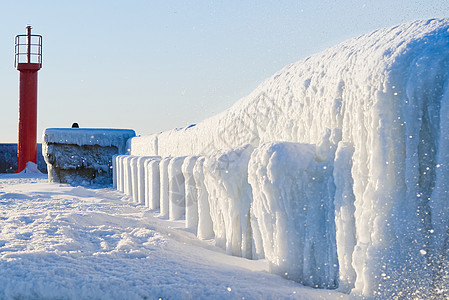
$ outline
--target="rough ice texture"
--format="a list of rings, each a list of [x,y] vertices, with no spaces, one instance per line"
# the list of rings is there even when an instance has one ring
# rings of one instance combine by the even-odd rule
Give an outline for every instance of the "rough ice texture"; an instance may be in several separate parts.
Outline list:
[[[134,130],[112,129],[95,129],[49,128],[44,131],[42,149],[43,155],[46,162],[50,181],[75,184],[84,183],[108,184],[113,183],[112,166],[112,156],[119,154],[124,154],[127,150],[127,140],[135,135]]]
[[[252,215],[253,223],[257,223],[257,228],[253,228],[253,232],[258,231],[254,236],[256,248],[262,245],[265,256],[271,264],[271,271],[310,286],[332,288],[337,286],[338,263],[337,259],[332,197],[334,191],[330,171],[326,162],[317,162],[316,148],[313,144],[285,143],[268,143],[261,146],[252,153],[248,168],[249,182],[253,190]],[[263,241],[258,241],[258,236]]]
[[[182,172],[182,167],[185,157],[176,157],[171,159],[168,165],[169,189],[168,188],[169,210],[169,219],[172,220],[180,219],[185,216],[186,205],[185,196],[185,180],[184,176]]]
[[[198,216],[197,237],[201,239],[206,239],[214,237],[213,225],[210,212],[209,198],[209,194],[206,188],[204,181],[204,165],[205,157],[203,156],[197,159],[195,165],[193,169],[193,174],[195,182],[195,186],[197,191],[198,207]]]
[[[334,186],[334,195],[328,187],[332,211],[317,210],[320,216],[334,216],[336,245],[327,245],[328,271],[307,271],[298,279],[313,286],[331,286],[334,281],[343,290],[369,298],[416,297],[423,298],[441,285],[448,271],[447,262],[449,218],[448,192],[449,172],[449,98],[448,82],[449,58],[449,19],[410,22],[351,39],[327,50],[287,66],[229,109],[190,128],[165,132],[148,137],[132,138],[131,154],[169,156],[202,155],[206,156],[204,168],[214,167],[212,163],[222,149],[236,149],[248,143],[258,149],[254,157],[259,168],[265,172],[279,171],[277,178],[285,178],[292,171],[288,168],[283,169],[262,159],[269,151],[265,143],[286,142],[315,145],[315,162],[298,174],[296,181],[302,182],[304,174],[312,173],[318,176],[317,163],[324,162],[328,168],[320,176],[329,176]],[[226,222],[231,216],[218,216],[215,198],[221,186],[236,182],[234,178],[224,176],[225,172],[220,170],[222,182],[212,178],[212,174],[204,173],[216,240],[225,242]],[[268,222],[262,218],[278,218],[272,215],[263,216],[260,210],[253,213],[260,215],[252,228],[259,227],[260,239],[253,235],[256,252],[270,256],[270,243],[260,251],[260,240],[275,233],[275,227],[262,229]],[[291,186],[277,186],[273,181],[262,187],[260,174],[253,174],[250,168],[248,176],[254,180],[253,195],[264,195],[269,186],[280,191],[293,188],[295,180],[290,180]],[[295,250],[298,255],[314,253],[311,249],[288,249],[288,245],[279,240],[278,251],[285,248],[284,257],[269,259],[274,266],[280,266],[275,260],[289,259]],[[306,227],[301,233],[309,245],[321,242],[315,230],[322,230],[323,226],[316,224],[312,228]],[[271,194],[268,199],[278,200],[267,208],[267,213],[285,201],[293,205],[293,199],[286,195],[276,199]],[[283,221],[292,231],[299,226],[308,224],[308,218]],[[286,268],[296,276],[308,268],[297,261],[297,269]],[[333,255],[337,256],[338,276],[332,271]],[[242,161],[239,176],[249,171]],[[306,275],[313,276],[312,282],[307,283]],[[313,198],[302,197],[307,204]],[[276,162],[287,164],[284,157]],[[297,157],[293,152],[287,152],[289,157]],[[157,141],[148,146],[147,140]],[[301,207],[301,200],[293,206]],[[315,266],[323,262],[314,261]],[[295,166],[296,162],[287,165]]]
[[[194,176],[193,172],[198,156],[190,156],[185,158],[182,167],[182,171],[185,181],[185,206],[186,228],[197,230],[198,225],[198,193]]]
[[[339,272],[339,290],[345,292],[350,292],[354,286],[356,275],[352,262],[352,254],[357,241],[356,236],[355,208],[354,204],[355,198],[353,191],[353,180],[351,175],[352,163],[352,158],[354,149],[351,143],[340,142],[338,146],[335,157],[333,177],[336,188],[334,201],[335,211],[336,231],[337,249]]]
[[[77,184],[84,183],[107,184],[112,183],[112,157],[118,152],[116,147],[106,146],[108,147],[102,147],[95,145],[87,145],[83,146],[58,144],[49,144],[43,143],[44,158],[47,164],[47,168],[49,176],[49,181],[56,182]]]
[[[159,164],[160,178],[160,216],[163,217],[169,217],[169,179],[168,166],[170,162],[171,158],[167,157],[162,159]]]
[[[43,143],[51,144],[71,144],[80,146],[89,145],[95,145],[103,147],[107,147],[112,146],[117,148],[119,154],[123,154],[127,151],[126,147],[128,139],[135,136],[134,130],[128,129],[79,128],[47,128],[44,133],[43,138]]]
[[[225,248],[228,254],[251,258],[252,254],[252,244],[250,222],[250,204],[252,199],[251,188],[248,182],[248,178],[247,167],[250,156],[253,147],[249,145],[248,146],[226,151],[220,151],[213,155],[206,157],[203,167],[204,177],[204,183],[208,192],[209,197],[210,213],[212,219],[215,238],[217,245]]]

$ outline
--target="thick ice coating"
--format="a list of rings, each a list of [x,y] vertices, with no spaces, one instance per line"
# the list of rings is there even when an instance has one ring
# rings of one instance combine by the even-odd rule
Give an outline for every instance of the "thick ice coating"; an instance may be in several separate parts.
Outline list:
[[[275,271],[312,286],[329,287],[338,286],[341,290],[369,298],[413,297],[424,298],[443,284],[447,268],[449,213],[448,197],[449,163],[449,19],[413,22],[377,31],[350,40],[286,67],[264,82],[253,92],[226,111],[189,128],[166,132],[148,137],[132,138],[131,154],[170,156],[205,155],[204,173],[215,237],[219,244],[233,237],[232,243],[226,247],[231,253],[238,254],[237,238],[243,226],[229,227],[235,215],[230,215],[236,197],[245,204],[248,198],[235,192],[233,184],[244,181],[247,173],[251,184],[253,198],[251,224],[254,248],[252,252],[258,257],[265,255],[273,265]],[[230,163],[228,172],[237,172],[234,177],[227,174],[220,157],[226,148],[229,154],[247,144],[255,148],[249,168],[242,159],[237,167]],[[293,246],[277,235],[287,235]],[[287,205],[298,214],[286,215],[292,211],[281,205]],[[286,228],[289,232],[281,232],[280,228]]]
[[[204,182],[204,165],[205,157],[203,156],[197,159],[194,166],[193,171],[193,176],[195,181],[195,185],[197,193],[198,219],[197,233],[197,237],[201,239],[206,239],[214,237],[213,225],[211,217],[209,201],[209,195]]]
[[[43,142],[48,144],[52,143],[57,144],[72,144],[80,146],[88,145],[109,146],[116,146],[119,154],[123,154],[127,151],[126,146],[126,141],[130,138],[135,136],[134,130],[128,129],[119,129],[97,128],[47,128],[44,133],[43,138]]]
[[[332,195],[334,191],[329,170],[326,163],[316,162],[316,147],[312,145],[295,143],[267,143],[256,149],[252,154],[248,169],[249,181],[253,190],[252,216],[257,223],[262,241],[255,241],[256,245],[263,244],[264,255],[271,263],[272,271],[310,286],[334,288],[337,286],[337,269],[338,263],[336,255],[334,220],[333,215],[329,216],[333,211]]]
[[[249,218],[250,212],[250,204],[252,199],[251,188],[248,183],[247,167],[251,151],[254,149],[249,145],[230,151],[221,151],[211,156],[206,158],[203,166],[204,176],[204,183],[208,192],[210,211],[217,244],[225,249],[228,254],[251,258],[252,252],[252,248],[250,222]]]

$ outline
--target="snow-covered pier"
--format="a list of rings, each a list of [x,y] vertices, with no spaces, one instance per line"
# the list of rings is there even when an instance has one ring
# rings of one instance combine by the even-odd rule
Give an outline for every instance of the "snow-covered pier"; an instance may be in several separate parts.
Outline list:
[[[186,226],[195,229],[200,238],[212,238],[229,254],[255,259],[265,258],[271,263],[271,271],[313,287],[337,288],[341,291],[370,298],[423,297],[435,292],[446,281],[449,219],[448,191],[449,169],[449,19],[413,22],[381,30],[350,40],[284,68],[259,86],[256,90],[227,110],[192,127],[131,139],[129,156],[117,156],[115,160],[116,187],[152,209],[160,209],[161,215],[173,219],[186,218]],[[144,159],[138,156],[153,156]]]

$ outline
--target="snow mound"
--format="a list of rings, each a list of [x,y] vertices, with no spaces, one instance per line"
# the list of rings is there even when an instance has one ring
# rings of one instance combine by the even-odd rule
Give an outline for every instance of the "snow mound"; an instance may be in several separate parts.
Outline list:
[[[444,290],[447,267],[449,208],[447,204],[449,175],[449,18],[412,22],[376,31],[347,41],[286,67],[264,82],[254,91],[227,110],[192,127],[131,139],[131,154],[178,157],[190,155],[204,155],[203,170],[195,174],[204,177],[213,229],[217,243],[224,243],[227,251],[238,255],[245,229],[240,218],[244,208],[250,207],[251,238],[256,256],[265,255],[276,272],[312,286],[325,287],[337,286],[340,290],[368,298],[416,297],[425,298],[436,290]],[[233,153],[248,143],[255,151],[238,165],[225,163],[221,153]],[[244,190],[246,179],[251,184],[249,198]]]
[[[42,174],[39,170],[37,164],[30,161],[26,163],[26,166],[24,170],[19,173],[26,174]]]

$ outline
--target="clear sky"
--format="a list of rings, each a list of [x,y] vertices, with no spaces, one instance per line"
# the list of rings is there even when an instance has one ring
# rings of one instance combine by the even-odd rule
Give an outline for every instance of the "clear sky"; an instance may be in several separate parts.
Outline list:
[[[16,142],[18,121],[18,72],[14,67],[14,35],[25,33],[25,25],[32,24],[34,33],[43,35],[43,67],[39,72],[38,111],[38,142],[44,129],[50,127],[69,127],[76,121],[83,127],[132,128],[138,134],[145,135],[195,123],[224,110],[257,87],[261,82],[285,66],[350,38],[381,28],[412,20],[449,16],[449,2],[445,0],[360,0],[244,1],[240,0],[218,1],[153,1],[135,0],[119,1],[109,0],[51,1],[47,0],[0,1],[0,142]]]

